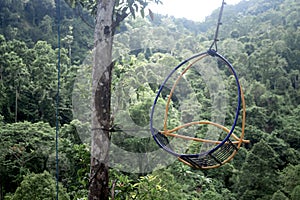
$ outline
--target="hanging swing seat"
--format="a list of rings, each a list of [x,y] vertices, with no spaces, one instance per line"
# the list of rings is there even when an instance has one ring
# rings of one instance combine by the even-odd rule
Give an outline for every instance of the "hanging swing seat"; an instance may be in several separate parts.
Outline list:
[[[242,143],[249,143],[249,140],[244,140],[244,135],[246,115],[246,109],[243,91],[235,71],[231,63],[216,51],[209,50],[209,51],[195,55],[179,64],[170,74],[161,86],[158,92],[152,108],[150,119],[150,128],[154,139],[160,147],[169,153],[177,157],[183,163],[197,169],[207,169],[216,168],[230,161],[236,154]],[[173,93],[179,81],[183,76],[191,67],[193,65],[202,59],[207,56],[216,57],[224,62],[235,78],[237,87],[238,98],[234,122],[233,123],[230,129],[216,123],[208,121],[199,121],[187,123],[169,130],[167,126],[169,107]],[[164,123],[164,128],[160,131],[153,127],[153,119],[156,103],[161,93],[164,86],[171,76],[178,68],[190,61],[191,62],[181,73],[173,85],[167,100]],[[203,125],[201,124],[211,125],[223,130],[227,135],[220,141],[211,140],[177,134],[176,132],[184,128],[195,125]],[[198,154],[183,154],[175,151],[171,144],[171,138],[178,138],[186,140],[211,144],[216,145],[209,150]],[[240,111],[242,114],[242,122],[241,133],[239,137],[233,133],[239,117]]]
[[[217,46],[219,27],[222,23],[221,21],[224,5],[227,3],[223,0],[219,15],[217,26],[213,43],[211,45],[208,51],[197,54],[183,61],[173,69],[160,86],[153,104],[150,116],[150,128],[152,135],[158,146],[167,152],[177,157],[182,162],[196,169],[207,169],[216,168],[230,161],[236,154],[243,143],[249,143],[249,140],[244,140],[244,136],[246,115],[246,106],[243,91],[237,75],[232,65],[227,59],[217,52]],[[179,83],[180,80],[189,69],[198,62],[204,59],[206,57],[213,57],[219,60],[216,65],[224,63],[228,71],[234,77],[237,91],[237,103],[233,122],[230,129],[214,122],[206,121],[202,121],[190,122],[171,129],[168,128],[168,116],[171,99],[176,87]],[[157,102],[160,96],[162,96],[162,91],[168,81],[172,80],[171,76],[175,74],[176,71],[188,63],[188,65],[180,74],[174,82],[166,103],[165,112],[162,131],[154,127],[154,114]],[[179,130],[194,125],[211,125],[223,130],[226,134],[220,141],[217,141],[188,136],[177,133]],[[175,137],[183,140],[209,144],[210,145],[215,145],[209,149],[205,148],[201,153],[179,153],[177,148],[173,147],[172,141]],[[237,124],[240,112],[242,116],[241,123],[241,132],[238,136],[233,133]],[[207,63],[204,62],[206,67],[208,67]]]

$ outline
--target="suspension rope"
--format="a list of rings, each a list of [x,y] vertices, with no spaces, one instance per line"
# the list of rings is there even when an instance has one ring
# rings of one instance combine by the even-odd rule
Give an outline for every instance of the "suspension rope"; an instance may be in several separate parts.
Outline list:
[[[217,41],[219,41],[218,36],[219,32],[219,28],[221,24],[222,26],[222,21],[221,23],[224,6],[225,4],[226,6],[225,0],[223,0],[222,3],[221,8],[219,14],[218,21],[215,33],[214,40],[209,49],[210,50],[212,50],[213,46],[215,46],[215,49],[213,50],[217,51]]]
[[[59,198],[59,157],[58,153],[59,139],[59,104],[60,98],[59,100],[60,94],[60,74],[61,56],[61,52],[60,35],[61,37],[60,31],[61,11],[60,4],[60,0],[57,0],[56,4],[57,10],[57,14],[56,12],[57,18],[57,42],[58,46],[57,61],[57,87],[56,106],[56,129],[55,142],[56,162],[56,200],[60,199]]]

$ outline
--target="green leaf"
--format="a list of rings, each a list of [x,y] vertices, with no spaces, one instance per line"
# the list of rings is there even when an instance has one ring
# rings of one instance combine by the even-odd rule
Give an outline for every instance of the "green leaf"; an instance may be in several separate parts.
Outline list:
[[[136,18],[135,12],[133,7],[131,5],[129,8],[130,10],[131,15],[132,13],[133,18]]]
[[[143,7],[140,12],[142,17],[144,18],[145,16],[145,12]]]
[[[139,9],[137,4],[133,4],[134,8],[135,6],[135,11],[138,12],[138,8]]]

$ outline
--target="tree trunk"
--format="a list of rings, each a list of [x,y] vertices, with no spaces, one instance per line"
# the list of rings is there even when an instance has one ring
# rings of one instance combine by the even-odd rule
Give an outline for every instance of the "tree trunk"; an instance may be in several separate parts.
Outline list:
[[[92,78],[92,100],[91,104],[92,114],[92,130],[91,153],[91,166],[90,177],[89,196],[89,200],[109,200],[109,181],[108,172],[109,150],[109,145],[110,141],[109,136],[110,121],[111,77],[113,64],[112,63],[112,52],[113,32],[112,28],[113,20],[113,16],[115,0],[98,0],[97,7],[96,23],[94,35],[94,54]]]

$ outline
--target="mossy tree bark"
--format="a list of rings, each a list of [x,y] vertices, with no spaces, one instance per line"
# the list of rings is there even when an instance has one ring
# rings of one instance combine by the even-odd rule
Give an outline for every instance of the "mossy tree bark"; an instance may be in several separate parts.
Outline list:
[[[109,150],[109,133],[108,131],[110,127],[110,105],[111,93],[110,89],[111,83],[112,65],[112,54],[113,32],[113,16],[115,0],[99,0],[97,4],[97,8],[96,25],[94,35],[94,50],[92,78],[92,100],[91,104],[92,112],[92,132],[91,155],[91,170],[90,174],[91,176],[89,190],[89,200],[109,200],[109,179],[108,172]]]

